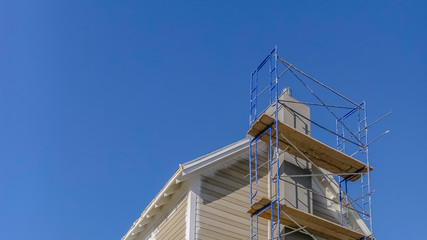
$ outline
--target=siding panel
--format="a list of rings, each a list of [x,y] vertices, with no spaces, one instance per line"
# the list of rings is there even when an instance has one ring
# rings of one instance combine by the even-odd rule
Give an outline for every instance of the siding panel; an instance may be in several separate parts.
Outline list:
[[[187,196],[185,196],[170,213],[158,226],[158,231],[156,235],[156,240],[181,240],[185,240],[185,236],[186,224],[185,218],[187,202]]]
[[[242,239],[250,239],[250,216],[247,212],[250,206],[249,200],[250,190],[247,174],[249,173],[248,160],[242,160],[223,169],[213,172],[205,173],[202,175],[197,221],[196,225],[198,229],[196,235],[198,239],[222,239],[229,240]],[[265,168],[258,171],[260,182],[258,192],[258,197],[267,196],[267,171]],[[259,239],[267,239],[267,220],[259,218],[259,228],[260,234]]]

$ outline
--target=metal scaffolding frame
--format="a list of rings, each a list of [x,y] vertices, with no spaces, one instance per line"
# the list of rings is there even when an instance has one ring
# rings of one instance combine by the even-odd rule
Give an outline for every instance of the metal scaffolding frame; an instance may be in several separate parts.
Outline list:
[[[301,232],[310,236],[314,239],[318,239],[306,230],[302,225],[288,216],[299,228],[288,228],[292,230],[284,234],[281,233],[280,215],[286,213],[280,209],[281,196],[280,189],[280,171],[279,157],[285,150],[279,149],[279,137],[286,139],[306,160],[316,167],[318,167],[288,139],[278,131],[279,127],[279,108],[285,108],[331,134],[335,135],[337,143],[336,149],[344,153],[348,150],[346,146],[350,144],[358,150],[350,155],[352,156],[358,154],[361,161],[367,165],[367,172],[360,171],[352,173],[295,175],[287,177],[302,177],[323,176],[329,179],[339,189],[340,197],[340,204],[341,226],[349,227],[349,210],[357,213],[364,221],[371,234],[363,239],[373,239],[373,233],[371,197],[372,193],[370,178],[370,165],[368,155],[368,128],[375,123],[391,113],[389,113],[370,124],[367,123],[366,101],[359,104],[351,100],[328,86],[313,78],[279,57],[276,46],[260,64],[251,75],[250,88],[250,113],[249,122],[251,127],[267,109],[274,109],[274,122],[268,126],[256,136],[251,139],[249,152],[250,186],[250,205],[254,204],[254,200],[258,193],[258,149],[259,142],[265,134],[269,135],[268,152],[269,181],[275,192],[270,194],[271,202],[262,208],[251,214],[251,239],[259,240],[259,216],[268,211],[271,215],[269,230],[270,239],[284,239],[286,235],[297,232]],[[287,73],[291,74],[306,89],[314,96],[318,103],[302,102],[292,102],[307,105],[323,107],[335,118],[336,131],[328,129],[320,124],[299,114],[287,105],[288,101],[279,100],[280,94],[279,81]],[[304,80],[307,79],[344,100],[349,106],[330,105],[325,103]],[[360,176],[361,190],[361,196],[354,199],[350,196],[348,189],[348,181]],[[352,116],[357,116],[357,132],[351,130],[346,121]],[[266,107],[260,109],[260,96],[269,94],[269,101]],[[266,85],[261,86],[259,74],[263,71],[267,71]],[[345,114],[341,118],[332,110],[337,108],[350,110]],[[286,68],[278,75],[279,61]],[[383,134],[373,140],[379,139]]]
[[[281,235],[280,228],[280,216],[281,212],[280,207],[280,197],[279,178],[274,178],[272,172],[275,168],[277,176],[279,176],[279,155],[280,151],[278,142],[279,140],[278,130],[273,134],[273,126],[268,126],[270,127],[258,136],[252,139],[250,143],[250,161],[249,165],[251,166],[250,173],[250,203],[253,204],[254,199],[258,192],[256,188],[254,192],[254,184],[257,188],[258,183],[257,164],[258,155],[257,148],[259,139],[268,132],[270,137],[268,158],[270,173],[269,180],[272,184],[276,184],[276,194],[272,198],[271,203],[258,211],[251,215],[251,239],[258,239],[259,234],[258,227],[258,223],[259,215],[269,210],[271,211],[270,230],[271,236],[277,235],[279,240]],[[275,119],[278,119],[278,101],[279,93],[277,69],[277,49],[275,47],[251,75],[250,112],[250,124],[252,125],[262,113],[257,113],[258,99],[259,96],[269,89],[269,106],[275,107]],[[258,94],[258,74],[267,64],[268,66],[269,84]],[[278,129],[278,121],[274,121],[273,125]],[[255,168],[255,172],[252,171],[252,164]],[[254,227],[254,217],[256,220],[256,224]],[[276,221],[274,218],[275,214],[277,216]],[[271,137],[276,134],[275,138]],[[276,203],[276,207],[274,207],[274,203]]]

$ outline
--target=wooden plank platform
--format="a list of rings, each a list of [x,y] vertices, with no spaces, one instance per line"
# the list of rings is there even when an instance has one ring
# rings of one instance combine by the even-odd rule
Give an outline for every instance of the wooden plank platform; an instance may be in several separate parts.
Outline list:
[[[283,150],[288,149],[287,152],[302,159],[307,160],[304,156],[291,145],[293,144],[317,166],[322,168],[332,173],[357,173],[366,172],[367,168],[366,164],[327,145],[279,121],[279,148]],[[250,136],[257,136],[270,126],[274,122],[274,118],[264,113],[252,126],[248,133]],[[259,139],[268,143],[270,140],[270,133],[268,132]],[[360,174],[349,177],[350,182],[360,179]],[[273,139],[275,139],[275,125],[273,125]],[[292,144],[291,144],[282,136],[285,136]],[[374,167],[370,167],[370,171],[372,171]],[[348,177],[348,175],[344,175],[341,177]]]
[[[286,205],[281,203],[280,207],[281,209],[280,220],[281,224],[293,228],[300,228],[293,222],[296,221],[300,225],[304,227],[307,232],[319,237],[323,238],[327,240],[348,240],[363,239],[365,235],[335,223],[311,214],[302,211]],[[251,214],[254,213],[268,204],[272,204],[270,200],[266,198],[264,198],[259,201],[251,206],[251,209],[247,212]],[[259,215],[259,217],[271,220],[271,210],[269,209]],[[277,212],[273,216],[275,221],[277,221]],[[278,205],[274,204],[274,208]],[[282,213],[285,212],[288,216]],[[294,221],[290,220],[291,217]]]

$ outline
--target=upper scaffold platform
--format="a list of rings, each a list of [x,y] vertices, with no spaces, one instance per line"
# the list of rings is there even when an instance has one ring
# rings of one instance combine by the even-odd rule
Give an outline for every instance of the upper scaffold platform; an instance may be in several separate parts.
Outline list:
[[[304,155],[309,158],[309,160],[317,166],[322,168],[330,172],[338,175],[342,174],[342,177],[347,178],[351,181],[355,181],[359,179],[361,173],[367,172],[367,165],[360,161],[333,148],[279,121],[278,123],[279,129],[279,148],[288,152],[297,157],[307,160]],[[250,135],[256,137],[272,126],[272,138],[274,142],[276,136],[274,123],[275,119],[264,113],[252,126],[248,133]],[[259,139],[268,143],[270,140],[270,132],[267,132]],[[370,171],[372,171],[374,167],[370,167]],[[355,176],[350,174],[355,173]]]
[[[329,240],[352,240],[365,239],[365,235],[332,222],[289,206],[282,204],[280,206],[281,211],[280,218],[280,223],[295,229],[302,227],[309,233],[320,237]],[[259,217],[269,220],[271,220],[271,211],[267,210],[263,211],[266,207],[270,206],[271,202],[268,198],[262,198],[261,200],[253,204],[248,212],[251,214],[259,212]],[[276,221],[277,215],[274,210],[274,215],[273,217]],[[273,206],[275,209],[278,205],[274,202]],[[370,236],[366,239],[372,239]],[[298,222],[299,226],[295,223]]]

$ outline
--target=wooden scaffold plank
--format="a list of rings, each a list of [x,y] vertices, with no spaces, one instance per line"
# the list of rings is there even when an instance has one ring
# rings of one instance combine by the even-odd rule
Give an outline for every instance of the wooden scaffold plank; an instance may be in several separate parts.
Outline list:
[[[367,165],[360,161],[329,146],[283,123],[279,121],[278,123],[279,127],[279,148],[283,150],[288,149],[287,152],[302,159],[306,160],[303,154],[307,156],[315,165],[335,174],[343,173],[347,174],[358,173],[352,177],[349,177],[350,181],[357,181],[360,177],[360,173],[364,173],[367,172]],[[275,141],[275,130],[274,118],[264,113],[252,126],[248,133],[250,135],[256,137],[271,125],[272,125],[272,136]],[[270,132],[266,132],[260,139],[265,142],[269,143],[270,139]],[[374,167],[370,167],[370,171],[372,171]],[[346,174],[341,177],[348,177]]]
[[[280,223],[283,225],[288,226],[292,228],[300,228],[295,222],[304,227],[305,230],[311,234],[329,240],[351,240],[362,239],[366,236],[364,234],[347,228],[335,223],[319,217],[286,205],[281,203],[280,207],[281,211],[280,218]],[[257,202],[252,205],[248,213],[252,214],[263,208],[271,203],[270,199],[264,198]],[[270,220],[271,218],[271,210],[269,209],[258,215],[261,217]],[[278,212],[274,211],[273,218],[277,221],[277,213]],[[272,204],[275,210],[277,206],[276,203]]]

